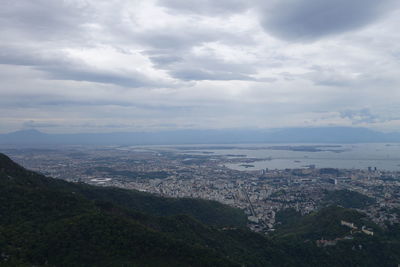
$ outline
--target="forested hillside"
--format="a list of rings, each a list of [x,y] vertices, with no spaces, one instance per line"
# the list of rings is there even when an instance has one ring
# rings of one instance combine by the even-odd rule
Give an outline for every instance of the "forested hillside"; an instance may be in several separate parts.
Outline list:
[[[25,169],[11,161],[7,156],[0,154],[0,266],[322,266],[396,266],[400,261],[399,237],[400,233],[398,225],[387,230],[381,229],[371,224],[360,214],[352,210],[336,207],[329,207],[318,212],[302,217],[293,211],[282,215],[286,219],[273,235],[267,236],[255,233],[245,229],[246,217],[241,211],[215,202],[190,199],[170,199],[130,190],[96,187],[83,184],[75,184],[43,176]],[[373,227],[376,234],[372,237],[361,234],[354,235],[354,239],[341,241],[335,246],[327,247],[317,247],[316,239],[342,237],[350,230],[338,224],[339,220],[347,220]]]

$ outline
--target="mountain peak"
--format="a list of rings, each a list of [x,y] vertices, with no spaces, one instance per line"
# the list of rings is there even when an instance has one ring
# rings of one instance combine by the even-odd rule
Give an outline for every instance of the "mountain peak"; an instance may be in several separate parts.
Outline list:
[[[50,135],[39,131],[35,129],[25,129],[27,130],[22,130],[6,134],[0,135],[0,143],[7,144],[19,145],[24,144],[40,144],[47,143]]]

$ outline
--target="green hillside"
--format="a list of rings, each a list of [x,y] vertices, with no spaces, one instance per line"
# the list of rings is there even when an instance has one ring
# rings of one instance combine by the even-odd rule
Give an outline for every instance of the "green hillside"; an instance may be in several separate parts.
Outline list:
[[[181,199],[165,198],[146,193],[133,190],[127,190],[110,187],[97,187],[84,184],[73,184],[62,180],[49,178],[31,171],[25,169],[11,161],[6,155],[0,153],[0,175],[5,178],[0,180],[0,184],[23,192],[14,192],[10,197],[17,195],[22,195],[27,197],[26,201],[34,196],[27,196],[27,194],[52,194],[56,199],[59,194],[64,195],[68,199],[81,199],[96,201],[110,202],[121,207],[129,208],[159,216],[165,216],[181,214],[189,214],[194,218],[206,224],[216,226],[227,226],[246,227],[247,218],[241,210],[230,207],[214,201],[208,201],[196,199]],[[80,212],[81,207],[70,207],[72,212]],[[25,209],[32,210],[33,206]],[[5,194],[1,198],[6,198]],[[69,203],[67,199],[66,203]]]
[[[278,219],[284,215],[286,215],[286,222],[279,226],[275,235],[280,238],[296,238],[302,240],[316,240],[322,237],[326,239],[334,239],[338,237],[341,237],[349,233],[349,228],[340,224],[341,220],[352,222],[357,226],[367,225],[376,229],[380,228],[367,220],[365,215],[357,211],[336,206],[331,206],[312,213],[306,216],[300,216],[298,213],[290,212],[286,210],[280,212],[277,216]]]
[[[38,265],[85,266],[121,266],[135,264],[150,266],[203,266],[207,265],[224,266],[236,265],[225,256],[207,247],[207,242],[213,243],[218,236],[214,228],[226,221],[229,226],[240,226],[245,218],[240,211],[212,202],[189,200],[177,200],[160,198],[139,192],[74,184],[46,177],[27,170],[15,164],[4,155],[0,155],[0,247],[1,263],[8,265],[33,264]],[[158,217],[153,214],[171,215],[175,213],[175,216]],[[147,209],[148,213],[140,212]],[[135,208],[128,208],[131,204]],[[188,215],[176,215],[182,213]]]
[[[327,191],[325,196],[323,200],[323,204],[326,205],[339,205],[346,208],[362,208],[373,204],[376,202],[375,199],[354,191],[346,190],[336,190],[332,191]]]
[[[308,216],[287,220],[273,237],[269,237],[249,231],[244,227],[245,217],[240,211],[215,202],[186,199],[181,200],[164,198],[139,192],[112,188],[102,188],[81,184],[75,184],[43,176],[27,170],[14,163],[4,155],[0,154],[0,266],[322,266],[374,266],[378,262],[383,266],[395,266],[400,260],[398,226],[393,226],[388,233],[382,230],[380,236],[369,238],[361,236],[328,248],[318,248],[312,238],[319,238],[322,234],[327,237],[343,233],[335,228],[338,216],[352,220],[364,220],[363,216],[350,210],[339,208],[329,208]],[[360,244],[365,246],[361,249],[352,249]],[[284,216],[298,216],[292,212]]]

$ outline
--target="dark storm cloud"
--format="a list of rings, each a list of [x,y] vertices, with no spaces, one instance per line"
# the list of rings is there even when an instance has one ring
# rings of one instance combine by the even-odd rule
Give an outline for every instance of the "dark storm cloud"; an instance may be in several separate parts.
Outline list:
[[[334,0],[279,0],[272,4],[266,3],[262,16],[262,25],[266,31],[279,38],[291,41],[306,41],[318,39],[325,36],[344,32],[362,27],[372,22],[388,11],[395,5],[395,0]]]
[[[172,10],[183,12],[187,12],[208,15],[221,14],[241,12],[249,7],[247,1],[239,0],[187,0],[184,1],[180,0],[159,0],[158,3],[159,5],[164,6]]]

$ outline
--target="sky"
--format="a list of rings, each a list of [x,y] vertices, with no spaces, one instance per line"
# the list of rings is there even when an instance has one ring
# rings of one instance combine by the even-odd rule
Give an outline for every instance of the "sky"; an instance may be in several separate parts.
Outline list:
[[[400,4],[398,0],[138,0],[2,0],[0,11],[0,133],[32,128],[51,133],[150,131],[185,129],[259,129],[295,127],[345,126],[364,127],[385,131],[400,131]]]

